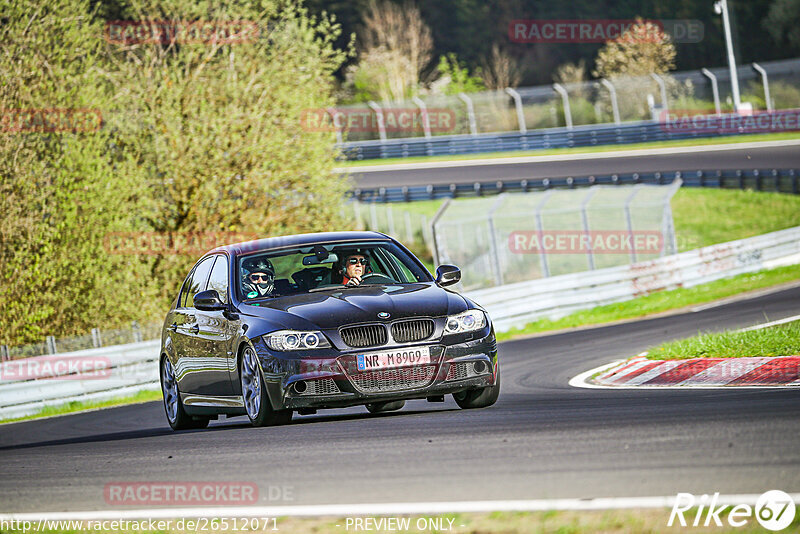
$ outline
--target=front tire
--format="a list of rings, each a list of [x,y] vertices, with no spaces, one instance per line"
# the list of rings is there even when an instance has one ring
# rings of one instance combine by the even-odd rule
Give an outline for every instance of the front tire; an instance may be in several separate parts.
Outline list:
[[[398,400],[400,401],[379,402],[366,404],[367,410],[371,413],[381,413],[399,410],[403,408],[405,404],[405,400]]]
[[[289,423],[293,414],[292,410],[273,410],[267,394],[262,372],[253,347],[246,347],[243,352],[240,364],[240,377],[243,400],[248,417],[254,427],[274,426]]]
[[[498,365],[496,380],[494,386],[454,393],[453,397],[458,406],[463,409],[470,409],[485,408],[494,404],[498,399],[500,391],[500,372]]]
[[[186,413],[181,400],[173,368],[168,356],[162,358],[160,377],[165,410],[168,422],[173,430],[198,429],[206,428],[209,423],[209,418],[194,418]]]

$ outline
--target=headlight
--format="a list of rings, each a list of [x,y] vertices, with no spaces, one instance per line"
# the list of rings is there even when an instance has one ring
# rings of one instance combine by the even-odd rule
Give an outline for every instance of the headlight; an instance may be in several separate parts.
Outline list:
[[[270,349],[278,351],[310,350],[312,349],[329,348],[331,345],[322,333],[318,331],[300,331],[284,330],[275,332],[263,336],[264,341]]]
[[[449,316],[447,319],[444,334],[452,334],[463,333],[482,329],[487,324],[486,317],[483,311],[479,310],[469,310],[460,314]]]

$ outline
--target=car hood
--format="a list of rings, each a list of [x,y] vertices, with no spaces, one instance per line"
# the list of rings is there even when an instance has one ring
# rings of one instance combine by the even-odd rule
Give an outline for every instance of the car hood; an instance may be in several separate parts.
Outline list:
[[[240,311],[266,320],[283,328],[304,329],[308,328],[333,329],[349,324],[380,321],[377,313],[384,312],[391,314],[388,320],[422,316],[442,316],[458,313],[467,309],[467,302],[457,294],[439,287],[432,282],[400,285],[380,285],[322,291],[261,301],[258,306],[243,304]]]

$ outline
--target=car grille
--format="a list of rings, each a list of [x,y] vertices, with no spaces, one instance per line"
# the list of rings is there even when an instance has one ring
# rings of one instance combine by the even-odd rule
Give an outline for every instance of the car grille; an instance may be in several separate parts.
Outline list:
[[[432,365],[418,366],[352,374],[350,377],[355,387],[363,393],[372,393],[398,391],[423,387],[430,383],[434,378],[436,366]]]
[[[384,345],[387,341],[387,334],[385,326],[380,324],[370,325],[341,328],[340,333],[342,339],[348,346],[357,348]]]
[[[318,395],[335,394],[340,393],[340,390],[333,379],[328,378],[326,379],[311,380],[307,381],[307,389],[301,395]]]
[[[396,342],[401,343],[419,341],[429,338],[433,334],[434,328],[434,322],[430,319],[414,319],[416,320],[400,321],[392,324],[391,329],[392,336]]]
[[[484,366],[484,371],[477,373],[474,367],[474,362],[457,362],[450,364],[446,378],[446,381],[457,380],[461,380],[463,379],[490,373],[492,368],[488,364]]]

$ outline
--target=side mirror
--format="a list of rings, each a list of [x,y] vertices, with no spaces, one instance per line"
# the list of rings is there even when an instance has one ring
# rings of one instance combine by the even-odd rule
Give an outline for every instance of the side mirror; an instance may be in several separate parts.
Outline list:
[[[461,278],[461,272],[459,268],[453,265],[445,265],[447,264],[438,266],[436,273],[436,284],[442,287],[452,285],[459,282]]]
[[[202,311],[215,311],[226,310],[227,306],[220,300],[219,295],[215,290],[207,290],[196,294],[194,297],[194,307]]]

